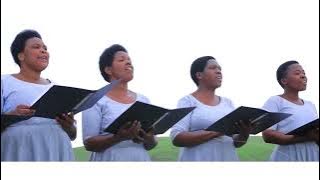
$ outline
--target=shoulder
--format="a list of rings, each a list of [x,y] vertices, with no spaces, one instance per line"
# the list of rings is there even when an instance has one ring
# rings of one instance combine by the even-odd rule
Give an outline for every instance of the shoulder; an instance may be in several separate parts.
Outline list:
[[[282,101],[283,100],[282,97],[278,96],[280,95],[274,95],[276,96],[272,96],[267,99],[266,103],[278,103]]]
[[[313,105],[315,104],[309,100],[303,99],[302,99],[304,103],[304,104]]]
[[[9,74],[3,74],[5,75],[1,75],[1,81],[2,83],[10,80],[11,75]]]
[[[11,76],[13,75],[7,74],[3,75],[1,75],[1,89],[6,89],[12,87],[21,87],[21,85],[16,79]]]
[[[310,106],[316,108],[315,104],[311,101],[303,99],[303,101],[306,106]]]
[[[179,107],[186,106],[186,107],[189,106],[194,106],[196,105],[196,101],[194,97],[191,95],[187,95],[183,97],[178,100],[178,105]]]
[[[135,93],[136,95],[136,100],[142,102],[146,103],[150,103],[150,102],[149,98],[139,93]]]
[[[233,105],[233,101],[230,99],[226,97],[219,96],[222,103],[223,101],[224,103]]]

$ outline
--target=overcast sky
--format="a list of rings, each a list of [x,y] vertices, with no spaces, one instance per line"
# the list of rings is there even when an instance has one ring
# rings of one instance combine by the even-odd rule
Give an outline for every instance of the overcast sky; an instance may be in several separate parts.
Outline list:
[[[24,29],[34,29],[39,31],[48,47],[51,55],[49,67],[43,72],[43,76],[59,84],[69,86],[91,89],[97,89],[106,83],[100,75],[98,65],[98,58],[105,48],[115,43],[123,44],[127,49],[135,67],[135,76],[129,87],[133,90],[147,96],[153,104],[169,108],[175,108],[178,100],[196,89],[189,75],[189,71],[192,61],[201,56],[208,55],[214,56],[222,67],[223,79],[222,87],[217,90],[217,94],[232,99],[236,106],[243,106],[261,107],[270,96],[283,93],[276,80],[275,73],[278,66],[285,61],[294,59],[299,61],[304,68],[308,77],[308,86],[306,91],[301,93],[301,97],[314,102],[319,110],[319,0],[225,0],[221,1],[187,0],[163,0],[159,1],[143,0],[64,0],[1,0],[1,74],[18,73],[18,67],[14,62],[9,51],[10,45],[17,33]]]

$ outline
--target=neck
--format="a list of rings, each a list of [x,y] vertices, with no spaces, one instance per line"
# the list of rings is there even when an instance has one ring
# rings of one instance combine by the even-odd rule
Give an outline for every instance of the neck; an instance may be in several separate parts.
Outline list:
[[[213,89],[199,85],[197,90],[193,93],[191,94],[194,96],[199,100],[205,103],[207,103],[211,104],[215,99],[215,89]]]
[[[299,91],[294,91],[287,89],[286,89],[282,95],[284,97],[289,100],[293,101],[297,101],[300,100],[299,95]]]
[[[29,69],[21,68],[19,73],[17,75],[24,80],[32,82],[39,82],[41,79],[41,72],[36,72]]]
[[[214,98],[215,96],[215,89],[210,89],[206,87],[199,86],[197,90],[194,92],[197,94],[203,96],[201,97]]]
[[[127,95],[128,91],[128,84],[129,83],[125,82],[120,81],[117,85],[113,87],[112,92],[113,94],[122,95]]]

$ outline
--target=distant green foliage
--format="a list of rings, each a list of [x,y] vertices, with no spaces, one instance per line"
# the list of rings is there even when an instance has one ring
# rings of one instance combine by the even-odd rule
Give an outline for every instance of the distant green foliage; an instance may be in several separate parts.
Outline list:
[[[242,147],[237,149],[237,151],[241,161],[267,161],[274,147],[274,145],[265,143],[262,138],[261,136],[251,136],[246,144]],[[158,138],[159,142],[158,145],[153,149],[149,152],[150,155],[153,161],[176,161],[178,156],[179,150],[179,148],[172,145],[171,141],[169,137],[160,137]],[[84,147],[77,147],[79,148],[74,148],[75,155],[77,161],[86,161],[89,159],[90,153],[85,150]]]

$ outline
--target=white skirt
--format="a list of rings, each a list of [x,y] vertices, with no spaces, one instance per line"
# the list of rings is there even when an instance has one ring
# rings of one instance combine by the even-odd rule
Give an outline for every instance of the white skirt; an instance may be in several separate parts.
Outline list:
[[[227,136],[221,136],[219,137],[211,140],[205,143],[192,147],[184,147],[180,149],[180,152],[178,160],[181,161],[239,161],[235,146],[234,146],[232,138]]]
[[[312,142],[306,142],[304,143],[300,143],[288,145],[277,145],[271,155],[270,160],[271,161],[319,161],[319,147],[316,143]]]
[[[151,160],[149,155],[147,151],[143,146],[142,144],[138,144],[128,140],[129,141],[123,141],[109,148],[102,152],[92,152],[90,158],[91,161],[149,161]]]
[[[8,127],[1,135],[1,161],[70,161],[74,160],[74,156],[72,147],[70,139],[66,132],[62,129],[60,125],[56,123],[54,119],[37,118],[33,118],[22,122],[18,123],[13,126]]]

